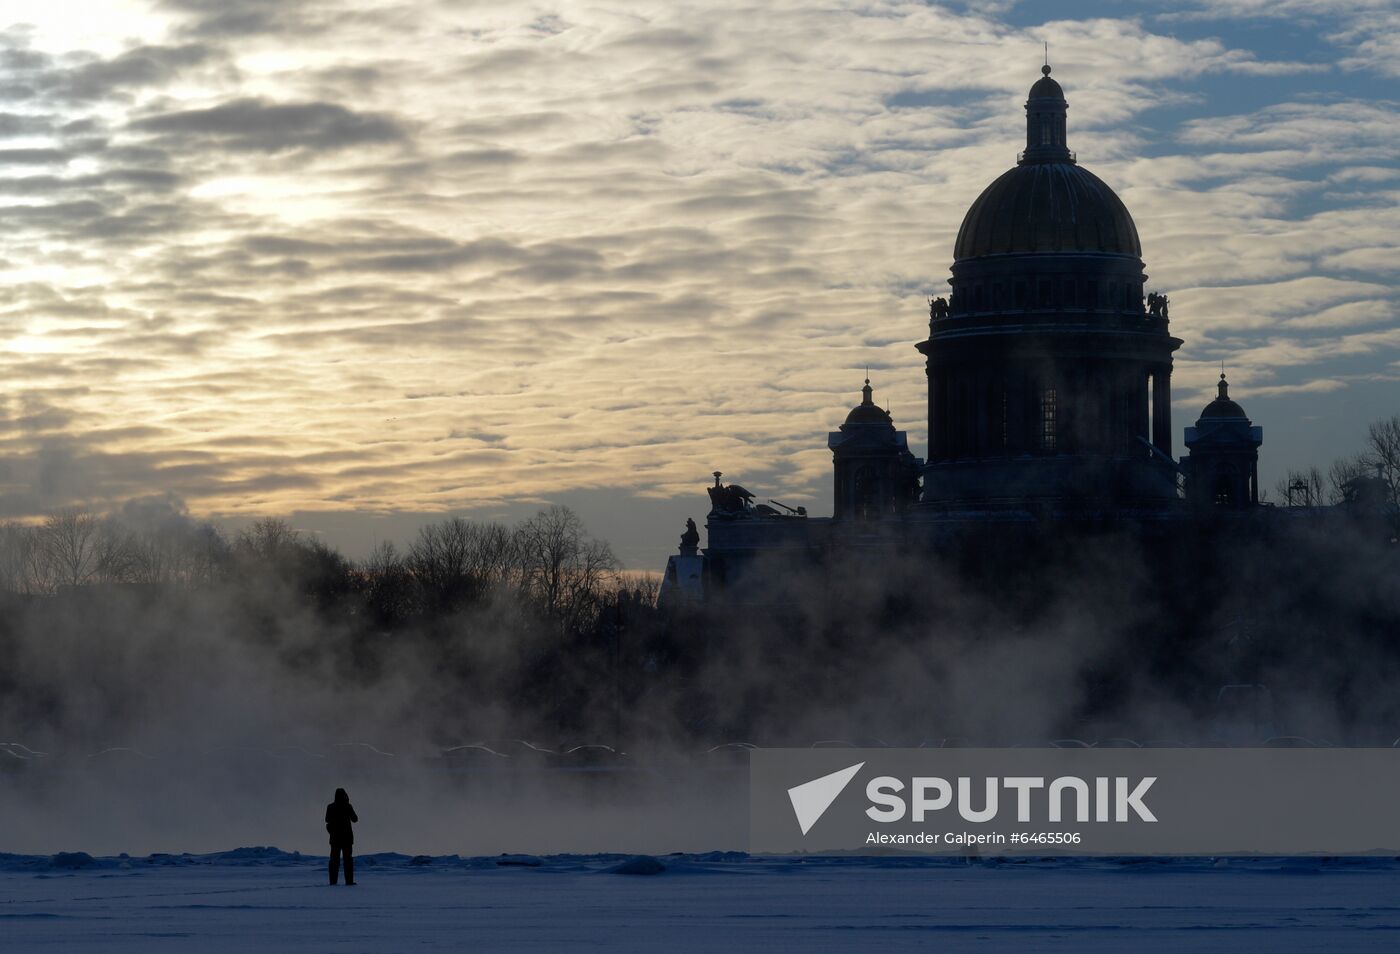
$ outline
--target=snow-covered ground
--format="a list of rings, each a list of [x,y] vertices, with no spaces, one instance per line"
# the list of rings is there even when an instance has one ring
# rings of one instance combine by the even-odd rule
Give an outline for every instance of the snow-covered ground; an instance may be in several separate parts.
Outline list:
[[[762,858],[729,853],[660,856],[664,870],[648,875],[614,873],[625,856],[587,855],[493,858],[423,857],[383,854],[359,858],[356,887],[326,887],[325,859],[259,847],[208,855],[112,857],[0,855],[0,946],[6,951],[542,951],[587,950],[824,952],[930,950],[1194,951],[1395,950],[1400,943],[1400,863],[1390,860],[957,860],[909,858]]]

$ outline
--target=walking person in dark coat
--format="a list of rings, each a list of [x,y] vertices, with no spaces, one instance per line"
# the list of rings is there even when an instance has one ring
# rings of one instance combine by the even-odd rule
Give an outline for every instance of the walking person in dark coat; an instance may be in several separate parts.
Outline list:
[[[335,794],[334,801],[327,806],[325,817],[326,826],[330,839],[329,884],[336,886],[343,852],[346,885],[354,885],[353,846],[353,824],[359,821],[344,788],[337,788]]]

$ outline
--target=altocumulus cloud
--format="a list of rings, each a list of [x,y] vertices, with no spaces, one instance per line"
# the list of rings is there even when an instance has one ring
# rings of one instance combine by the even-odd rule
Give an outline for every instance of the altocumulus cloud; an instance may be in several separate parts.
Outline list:
[[[231,150],[274,153],[295,149],[332,150],[403,140],[405,136],[398,123],[388,116],[358,113],[338,104],[321,102],[278,104],[245,97],[207,108],[176,111],[134,120],[128,127],[137,132],[153,132],[181,148],[213,146]]]
[[[127,45],[98,51],[75,47],[44,5],[0,28],[0,314],[3,318],[0,503],[14,517],[73,502],[102,507],[169,492],[214,515],[327,510],[430,512],[519,505],[598,491],[674,500],[677,518],[698,509],[707,472],[721,467],[759,490],[822,512],[829,459],[821,440],[855,398],[865,366],[916,445],[923,442],[922,365],[911,346],[925,328],[924,296],[944,291],[953,238],[966,206],[1013,160],[1022,134],[1021,105],[1047,39],[1071,102],[1071,137],[1082,161],[1119,191],[1136,217],[1153,286],[1170,292],[1179,335],[1178,424],[1190,423],[1223,359],[1252,415],[1267,426],[1266,477],[1313,454],[1346,452],[1398,376],[1394,279],[1400,221],[1397,104],[1369,87],[1396,68],[1389,4],[1242,0],[1132,6],[1131,15],[1040,20],[1031,4],[805,3],[678,5],[646,0],[606,9],[589,4],[168,0],[131,14]],[[660,556],[622,539],[622,552],[643,565]]]

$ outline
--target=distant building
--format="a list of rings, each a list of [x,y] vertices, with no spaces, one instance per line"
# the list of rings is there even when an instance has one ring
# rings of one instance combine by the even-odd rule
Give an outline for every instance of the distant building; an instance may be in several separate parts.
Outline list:
[[[1183,342],[1169,333],[1169,299],[1148,289],[1137,229],[1125,205],[1108,185],[1078,164],[1066,137],[1067,101],[1047,65],[1026,100],[1027,140],[1015,166],[993,181],[968,209],[956,238],[948,298],[929,301],[929,337],[914,345],[927,359],[928,460],[916,459],[888,410],[876,406],[868,377],[859,403],[828,438],[834,469],[833,517],[816,518],[774,502],[762,504],[745,488],[714,478],[703,556],[683,546],[667,567],[663,601],[695,600],[696,588],[755,593],[793,562],[828,561],[837,553],[854,566],[860,554],[936,550],[953,542],[1044,533],[1046,526],[1133,526],[1168,535],[1201,519],[1203,510],[1220,520],[1260,514],[1257,468],[1262,432],[1230,398],[1223,373],[1218,396],[1185,433],[1186,457],[1173,459],[1171,392],[1173,355]]]

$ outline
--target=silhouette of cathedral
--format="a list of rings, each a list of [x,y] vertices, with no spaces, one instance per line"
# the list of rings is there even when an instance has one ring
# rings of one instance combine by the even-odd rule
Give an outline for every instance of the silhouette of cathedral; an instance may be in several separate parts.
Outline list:
[[[1026,101],[1026,143],[1014,166],[990,184],[967,210],[954,246],[949,298],[929,301],[929,337],[914,346],[927,358],[928,460],[916,459],[888,411],[876,405],[868,377],[859,403],[828,438],[834,466],[833,517],[817,518],[775,502],[756,503],[753,493],[714,474],[705,549],[688,539],[667,566],[662,597],[675,603],[761,581],[760,564],[913,547],[934,548],[970,534],[1040,532],[1047,526],[1118,526],[1170,533],[1173,525],[1259,510],[1257,463],[1262,431],[1229,396],[1223,372],[1217,397],[1185,433],[1186,457],[1173,458],[1171,407],[1172,355],[1183,343],[1169,333],[1169,299],[1155,292],[1144,295],[1146,279],[1137,229],[1125,205],[1108,185],[1080,165],[1066,142],[1066,99],[1047,64]]]

